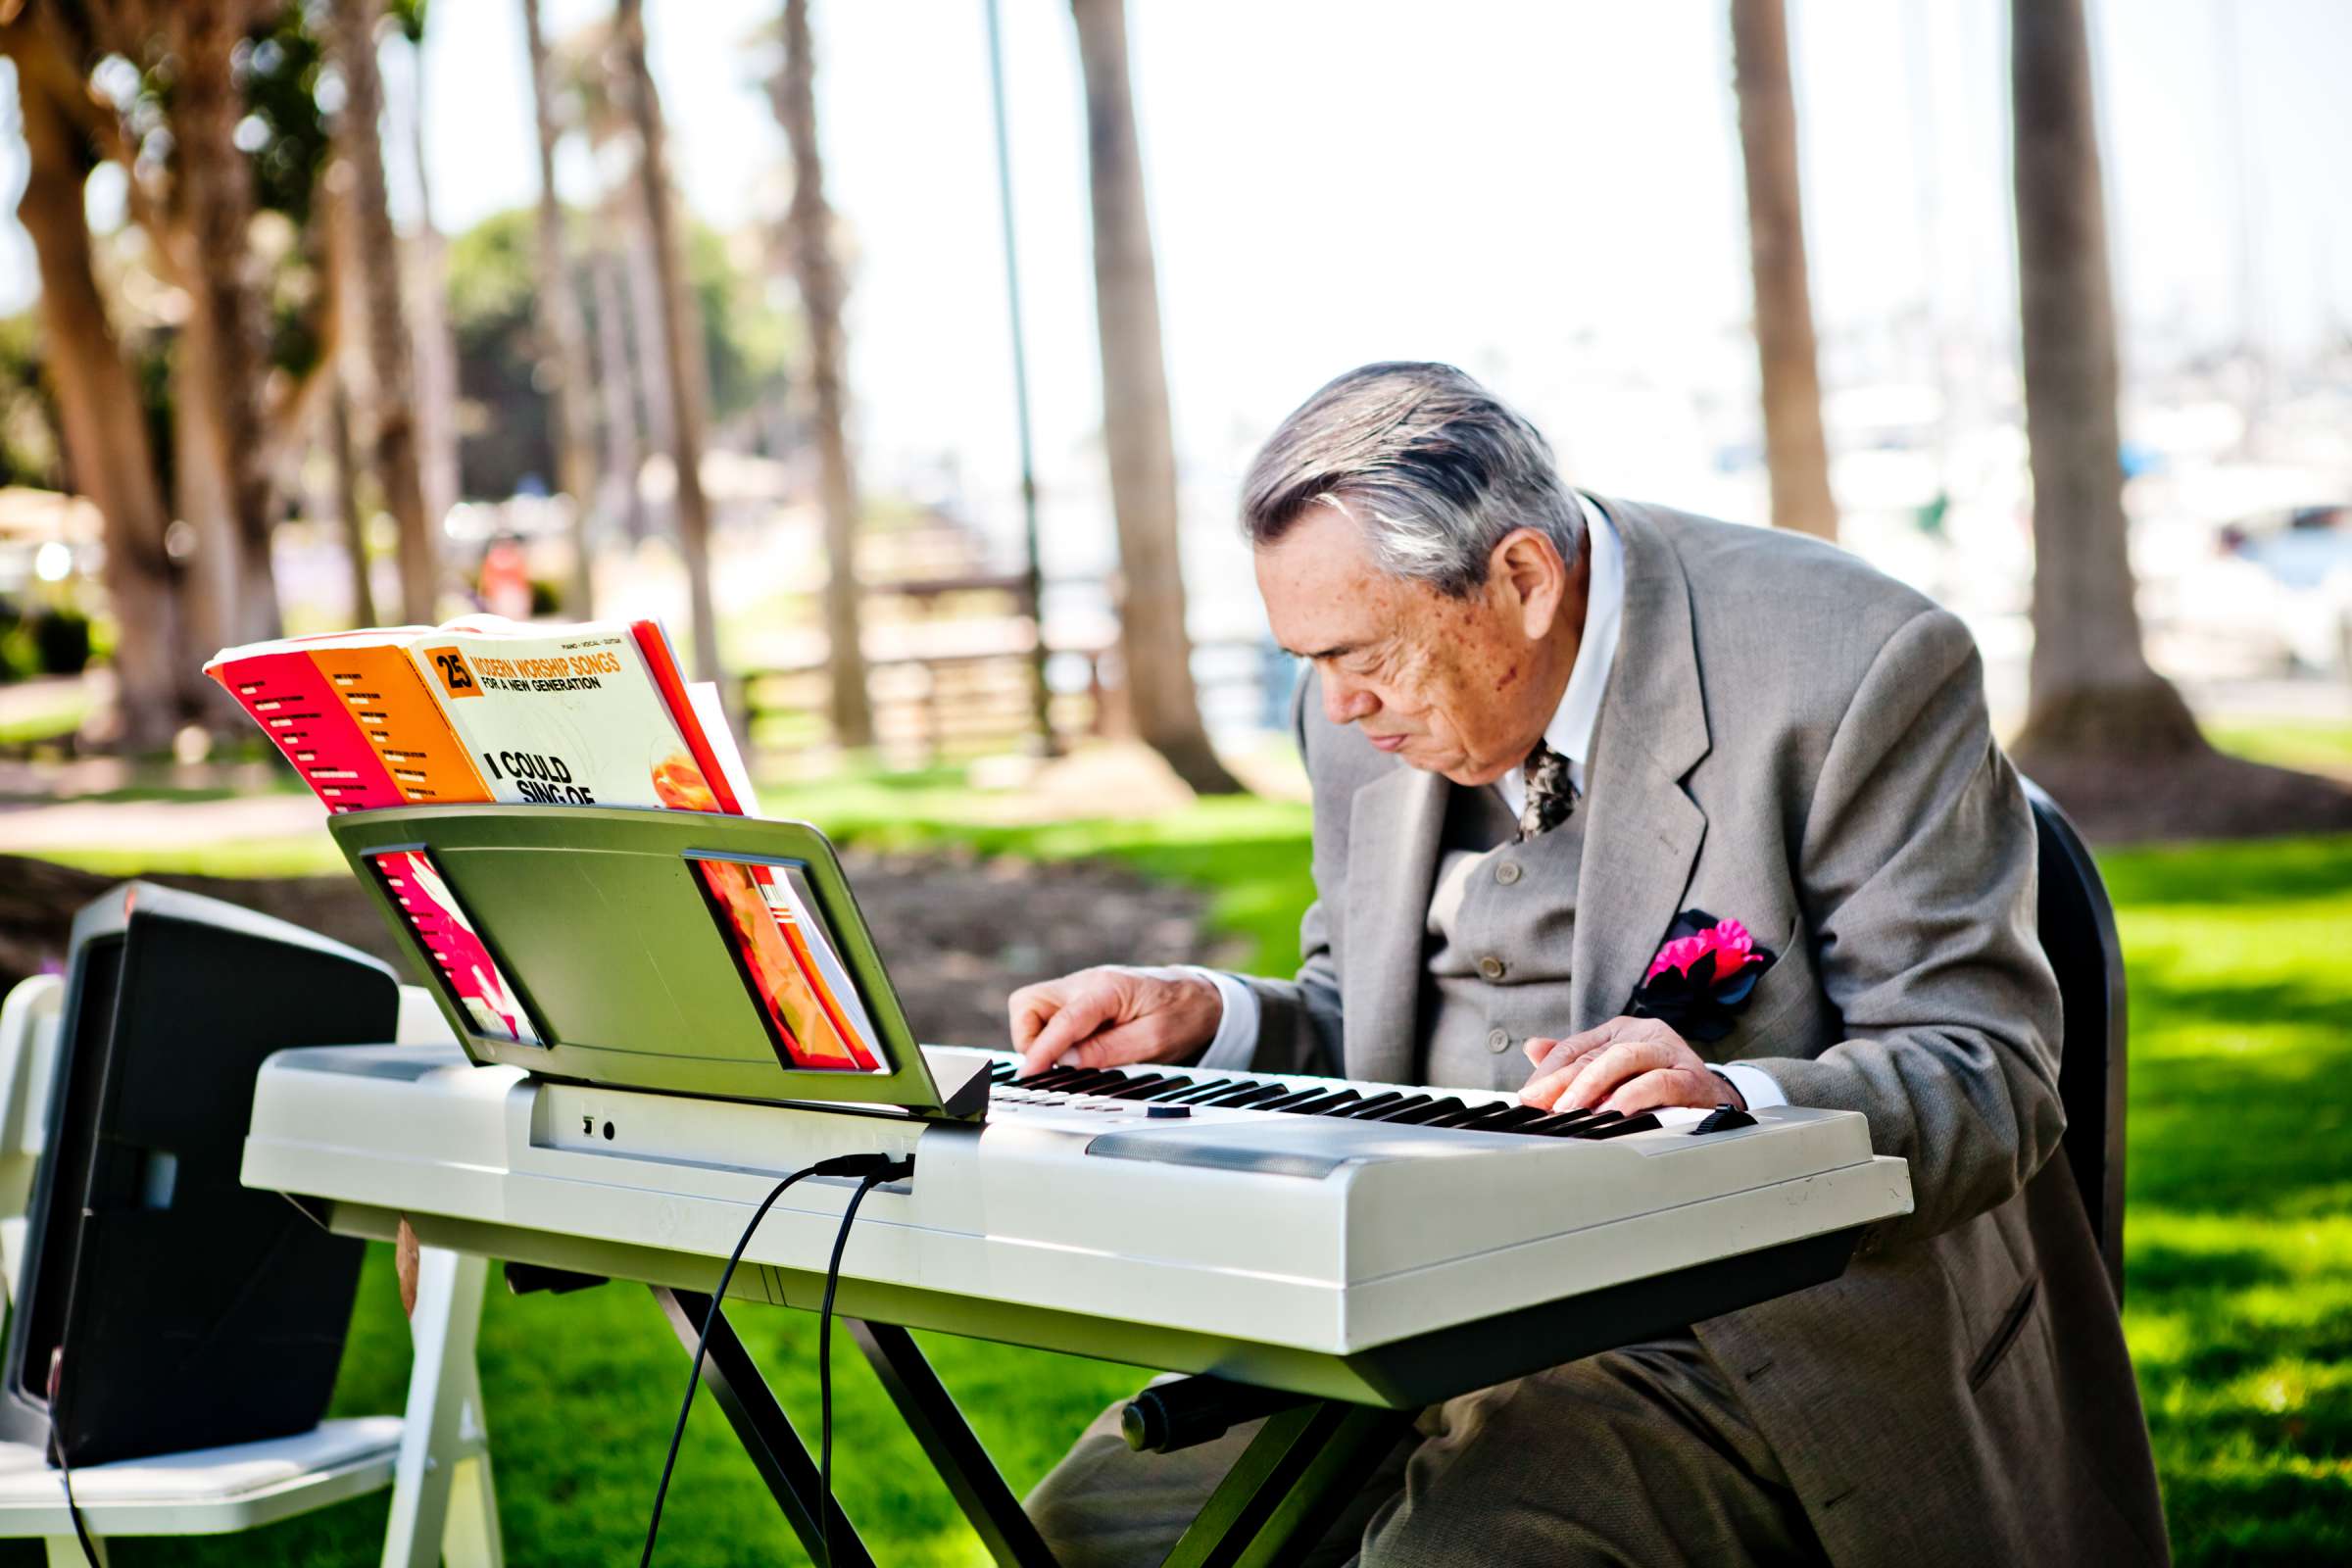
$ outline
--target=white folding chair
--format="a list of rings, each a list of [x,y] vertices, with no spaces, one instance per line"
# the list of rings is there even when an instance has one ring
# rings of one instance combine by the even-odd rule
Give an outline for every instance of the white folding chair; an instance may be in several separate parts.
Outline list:
[[[381,1561],[385,1568],[502,1568],[503,1559],[475,1350],[489,1265],[485,1259],[424,1248],[412,1332],[412,1370],[405,1415],[331,1419],[292,1437],[75,1468],[73,1498],[104,1562],[106,1540],[117,1537],[212,1535],[249,1530],[392,1486],[390,1515]],[[32,1181],[45,1141],[46,1112],[65,988],[57,976],[23,981],[0,1004],[0,1271],[10,1302],[16,1298]],[[0,1444],[0,1538],[42,1538],[52,1568],[84,1563],[59,1475],[34,1444]],[[398,1038],[406,1045],[452,1038],[429,993],[403,986]]]

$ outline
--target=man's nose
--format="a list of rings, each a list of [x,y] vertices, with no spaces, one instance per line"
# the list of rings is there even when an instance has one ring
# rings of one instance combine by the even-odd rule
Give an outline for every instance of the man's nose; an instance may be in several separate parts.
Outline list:
[[[1328,721],[1337,726],[1344,726],[1367,716],[1379,708],[1378,701],[1370,692],[1344,679],[1327,674],[1322,685],[1323,704]]]

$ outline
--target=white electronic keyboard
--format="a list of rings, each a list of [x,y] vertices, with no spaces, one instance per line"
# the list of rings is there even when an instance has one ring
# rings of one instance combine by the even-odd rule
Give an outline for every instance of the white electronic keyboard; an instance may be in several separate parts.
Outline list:
[[[870,1195],[849,1239],[839,1294],[845,1315],[1054,1348],[1353,1402],[1405,1409],[1836,1277],[1863,1228],[1911,1210],[1907,1165],[1874,1154],[1860,1114],[1784,1107],[1760,1112],[1546,1115],[1499,1095],[1159,1066],[1012,1079],[1013,1056],[929,1048],[934,1058],[986,1055],[996,1085],[983,1122],[923,1121],[890,1109],[753,1103],[539,1080],[512,1066],[472,1066],[455,1045],[293,1049],[270,1057],[258,1080],[242,1180],[307,1200],[334,1230],[387,1238],[405,1215],[425,1243],[553,1269],[708,1292],[756,1205],[783,1174],[835,1154],[913,1154],[914,1174]],[[731,1296],[813,1308],[852,1180],[809,1179],[787,1191],[751,1242]]]

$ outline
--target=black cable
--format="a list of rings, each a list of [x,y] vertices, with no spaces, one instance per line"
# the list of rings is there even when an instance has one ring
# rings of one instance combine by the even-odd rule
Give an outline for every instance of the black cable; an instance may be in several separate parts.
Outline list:
[[[687,1391],[668,1446],[640,1561],[640,1568],[650,1568],[665,1498],[711,1333],[732,1275],[757,1228],[774,1202],[794,1184],[817,1171],[813,1164],[785,1176],[764,1198],[744,1230],[711,1294],[690,1371]]]
[[[50,1445],[52,1455],[60,1471],[66,1503],[76,1540],[90,1568],[99,1568],[100,1559],[74,1496],[70,1466],[66,1456],[63,1440],[58,1430],[58,1401],[62,1384],[63,1344],[53,1349],[46,1389],[50,1417]]]
[[[885,1169],[866,1174],[846,1206],[830,1257],[820,1311],[819,1366],[820,1388],[820,1540],[822,1551],[817,1568],[831,1568],[830,1525],[832,1514],[832,1392],[830,1372],[830,1336],[836,1292],[847,1240],[859,1205],[874,1187],[904,1171]],[[906,1170],[911,1170],[911,1159],[902,1162]]]
[[[827,1159],[796,1171],[780,1180],[758,1206],[735,1247],[710,1297],[690,1370],[688,1387],[668,1446],[640,1561],[640,1568],[650,1568],[667,1491],[712,1332],[731,1278],[760,1221],[784,1192],[801,1180],[812,1175],[859,1177],[861,1185],[850,1203],[848,1214],[853,1216],[866,1192],[881,1182],[911,1173],[912,1156],[894,1159],[880,1154],[858,1154]],[[823,1306],[829,1318],[833,1297],[832,1281],[837,1273],[848,1226],[846,1218],[835,1248]],[[826,1380],[826,1450],[829,1462],[830,1442],[829,1384]],[[828,1482],[820,1529],[829,1524],[830,1491]]]

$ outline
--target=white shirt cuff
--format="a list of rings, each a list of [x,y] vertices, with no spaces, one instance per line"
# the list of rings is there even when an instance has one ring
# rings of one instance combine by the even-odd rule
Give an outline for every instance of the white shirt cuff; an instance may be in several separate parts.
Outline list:
[[[1772,1077],[1760,1069],[1745,1063],[1734,1062],[1711,1066],[1711,1070],[1728,1081],[1739,1093],[1750,1110],[1786,1105],[1788,1102],[1786,1095]]]
[[[1222,1012],[1217,1030],[1196,1066],[1216,1070],[1247,1070],[1254,1056],[1260,1026],[1260,1003],[1255,993],[1234,974],[1195,965],[1185,965],[1180,968],[1213,982],[1222,1001]]]

